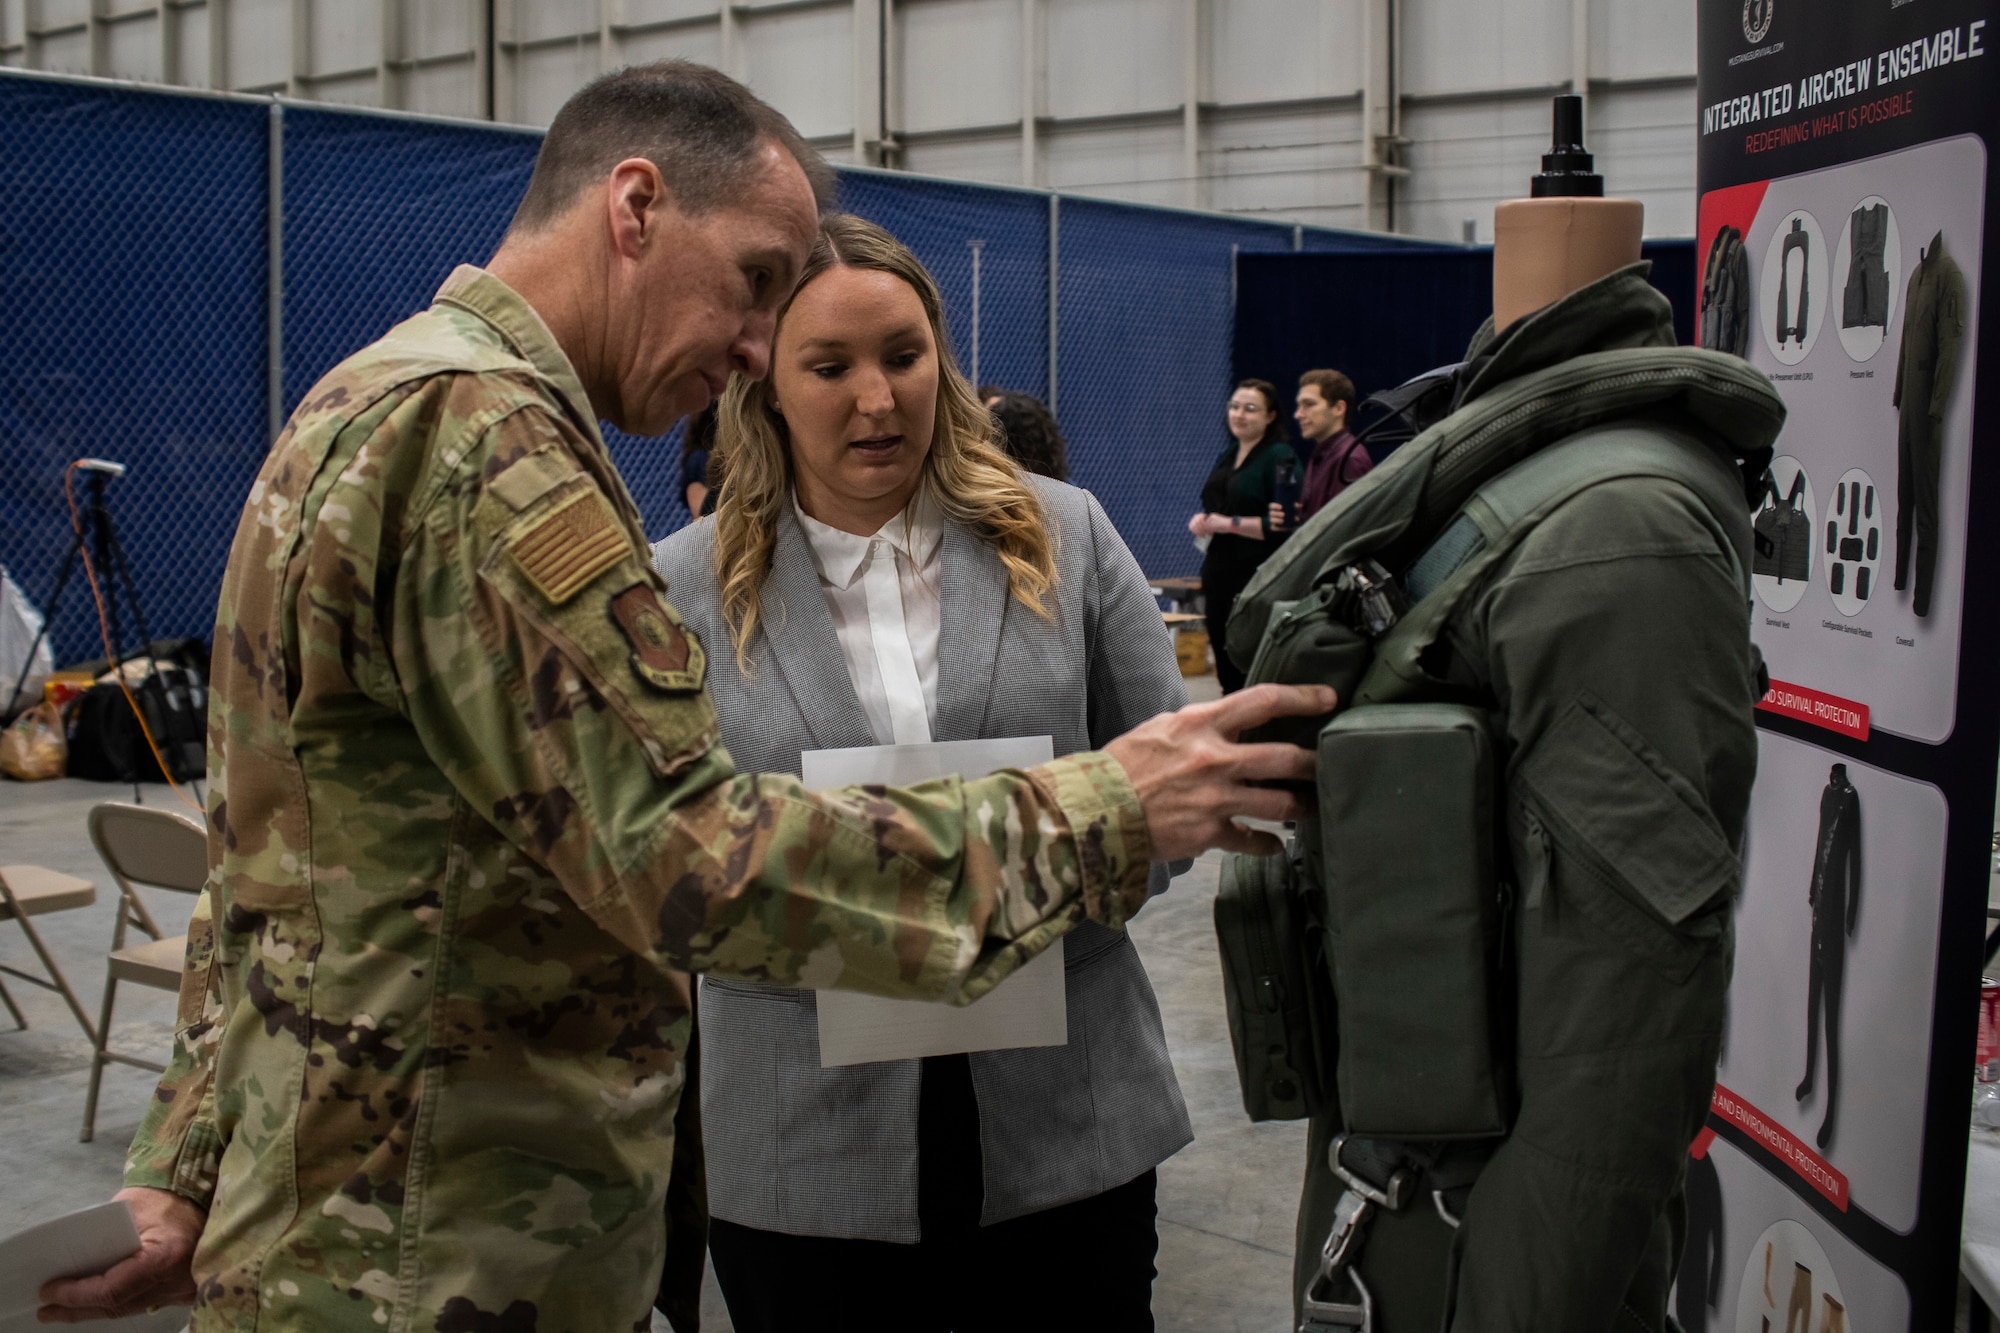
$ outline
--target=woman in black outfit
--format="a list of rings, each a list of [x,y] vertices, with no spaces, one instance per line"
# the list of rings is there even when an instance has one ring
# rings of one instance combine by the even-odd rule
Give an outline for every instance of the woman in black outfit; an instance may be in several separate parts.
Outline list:
[[[1215,657],[1218,679],[1225,693],[1242,688],[1245,673],[1229,660],[1224,647],[1226,624],[1234,602],[1262,562],[1274,551],[1281,534],[1265,534],[1264,517],[1274,499],[1280,463],[1289,460],[1296,468],[1296,458],[1287,441],[1274,385],[1262,379],[1246,379],[1238,383],[1229,401],[1227,419],[1231,442],[1223,449],[1201,491],[1202,510],[1191,517],[1187,527],[1194,536],[1210,538],[1201,571],[1207,626]]]

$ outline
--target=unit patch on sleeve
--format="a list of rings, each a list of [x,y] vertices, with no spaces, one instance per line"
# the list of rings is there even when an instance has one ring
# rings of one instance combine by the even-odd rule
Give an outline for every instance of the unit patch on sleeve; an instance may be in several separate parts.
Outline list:
[[[602,494],[594,487],[577,491],[516,539],[510,549],[511,557],[536,589],[553,605],[562,605],[589,584],[597,575],[633,552],[631,540]]]
[[[630,664],[635,676],[654,689],[668,693],[691,693],[701,690],[705,673],[705,655],[699,642],[648,583],[636,583],[610,597],[609,613],[630,646]]]

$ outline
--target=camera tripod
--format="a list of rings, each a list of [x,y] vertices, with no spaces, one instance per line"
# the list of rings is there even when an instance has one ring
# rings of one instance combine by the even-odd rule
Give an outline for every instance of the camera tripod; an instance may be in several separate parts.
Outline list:
[[[109,478],[125,475],[125,465],[100,459],[82,459],[73,467],[88,474],[84,501],[52,592],[42,610],[42,627],[30,647],[9,697],[17,707],[37,652],[48,637],[63,596],[85,552],[85,542],[90,542],[89,562],[107,585],[101,602],[108,649],[114,655],[108,669],[119,670],[123,661],[120,598],[121,593],[140,640],[140,652],[148,652],[152,641],[127,559],[105,500],[105,486]],[[143,804],[139,776],[134,774],[134,802]]]

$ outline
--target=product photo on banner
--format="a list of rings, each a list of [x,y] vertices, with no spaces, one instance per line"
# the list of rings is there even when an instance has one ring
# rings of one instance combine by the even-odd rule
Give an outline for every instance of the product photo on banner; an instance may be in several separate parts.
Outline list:
[[[1751,298],[1748,256],[1741,231],[1735,225],[1723,224],[1711,241],[1702,281],[1698,345],[1740,357],[1747,353]]]
[[[1836,485],[1824,518],[1822,551],[1825,561],[1827,587],[1837,610],[1850,618],[1861,611],[1879,586],[1878,574],[1883,554],[1884,517],[1875,484],[1867,473],[1858,468],[1847,471]]]
[[[1895,1231],[1909,1228],[1917,1213],[1944,872],[1945,805],[1938,788],[1770,731],[1761,731],[1742,892],[1736,910],[1736,959],[1717,1085],[1792,1142],[1769,1162],[1798,1188],[1817,1195],[1824,1184],[1845,1198],[1845,1210],[1869,1215]],[[1798,1153],[1817,1155],[1821,1164],[1804,1164]]]
[[[1957,380],[1967,331],[1967,283],[1957,260],[1948,252],[1942,230],[1922,249],[1909,283],[1894,399],[1899,415],[1895,590],[1911,589],[1911,609],[1919,618],[1930,615],[1938,551],[1945,415]]]
[[[1798,459],[1783,454],[1773,460],[1764,477],[1762,494],[1753,517],[1752,583],[1760,601],[1773,612],[1789,613],[1804,595],[1812,577],[1816,542],[1814,515],[1818,512],[1809,476]]]
[[[1773,1223],[1753,1245],[1740,1288],[1736,1329],[1757,1333],[1859,1333],[1846,1323],[1847,1307],[1837,1275],[1821,1244],[1803,1224],[1787,1219]]]
[[[1773,355],[1784,365],[1796,365],[1807,357],[1817,340],[1828,308],[1828,252],[1819,221],[1810,213],[1798,209],[1783,219],[1773,233],[1766,252],[1760,286],[1759,322],[1763,325],[1766,343]]]
[[[1962,136],[1731,191],[1710,210],[1705,230],[1741,224],[1760,293],[1749,362],[1770,376],[1788,408],[1771,479],[1756,500],[1752,632],[1774,681],[1823,693],[1866,715],[1867,728],[1934,743],[1952,734],[1969,543],[1972,539],[1972,429],[1987,157],[1979,138]],[[1812,529],[1809,580],[1802,590],[1777,564],[1774,541],[1795,481],[1791,466],[1809,474],[1802,500]],[[1787,322],[1794,325],[1801,272],[1809,293],[1805,343],[1775,344],[1781,260],[1789,272]],[[1814,232],[1814,218],[1831,229],[1823,248]],[[1795,223],[1808,240],[1785,251]],[[1872,254],[1878,231],[1882,246],[1879,271]],[[1844,326],[1849,317],[1886,323]]]
[[[1882,196],[1872,194],[1859,202],[1847,216],[1833,260],[1832,275],[1844,284],[1840,292],[1839,342],[1851,360],[1865,364],[1881,350],[1901,304],[1899,289],[1902,275],[1900,231],[1894,210]]]
[[[1861,889],[1861,809],[1859,797],[1843,763],[1834,763],[1821,797],[1819,825],[1811,881],[1811,958],[1808,983],[1805,1074],[1794,1095],[1802,1106],[1822,1086],[1817,1078],[1822,1034],[1825,1054],[1821,1124],[1814,1138],[1822,1154],[1831,1150],[1839,1101],[1841,1006],[1849,938],[1853,935],[1859,910]]]
[[[1910,1329],[1908,1294],[1901,1279],[1841,1234],[1773,1176],[1752,1166],[1745,1150],[1725,1137],[1702,1135],[1689,1152],[1687,1192],[1688,1232],[1671,1307],[1687,1333],[1785,1333],[1788,1319],[1793,1333],[1828,1333],[1905,1333]]]

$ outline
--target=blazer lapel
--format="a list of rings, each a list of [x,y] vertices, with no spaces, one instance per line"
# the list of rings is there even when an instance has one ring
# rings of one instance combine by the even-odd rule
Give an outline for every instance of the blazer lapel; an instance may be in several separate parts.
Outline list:
[[[799,706],[816,749],[832,749],[874,745],[876,741],[866,712],[858,699],[804,533],[787,503],[780,508],[772,566],[761,590],[761,623],[777,668]]]
[[[940,623],[936,736],[953,739],[982,737],[993,694],[998,648],[1005,616],[1009,613],[1007,574],[999,556],[987,543],[951,522],[944,524],[940,557]]]

